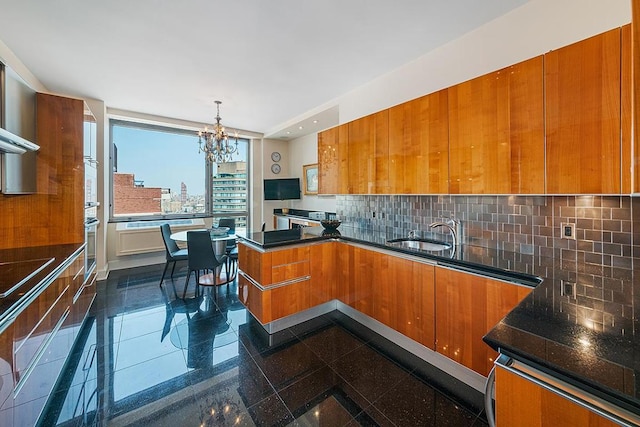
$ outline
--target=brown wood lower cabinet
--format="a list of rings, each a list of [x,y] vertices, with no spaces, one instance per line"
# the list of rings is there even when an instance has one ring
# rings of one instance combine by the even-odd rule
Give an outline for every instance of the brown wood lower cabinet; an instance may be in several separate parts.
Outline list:
[[[239,246],[239,264],[242,272],[239,283],[241,301],[263,325],[335,299],[374,319],[413,340],[485,376],[489,373],[497,354],[483,342],[482,337],[525,297],[531,292],[532,288],[425,263],[383,252],[341,242],[325,242],[293,248],[269,251],[261,251],[242,243]]]
[[[597,414],[528,380],[497,366],[496,371],[495,398],[495,406],[496,426],[501,427],[519,426],[524,427],[570,427],[579,426],[602,427],[617,426],[618,424],[608,420]]]
[[[42,410],[60,374],[95,295],[95,272],[88,280],[84,282],[84,263],[83,252],[79,252],[64,270],[52,281],[22,310],[18,313],[13,321],[7,320],[8,324],[0,335],[0,416],[0,425],[4,426],[35,425]]]
[[[429,348],[434,350],[434,266],[363,248],[340,243],[338,264],[342,279],[340,283],[344,290],[342,294],[338,291],[338,295],[342,302],[371,317]]]
[[[471,274],[440,267],[435,267],[436,351],[486,377],[491,369],[497,354],[483,342],[482,337],[525,297],[531,292],[532,288],[521,286]]]

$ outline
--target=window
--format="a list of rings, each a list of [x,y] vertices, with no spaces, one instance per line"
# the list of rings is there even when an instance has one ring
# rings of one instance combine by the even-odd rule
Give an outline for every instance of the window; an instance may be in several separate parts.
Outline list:
[[[195,130],[187,130],[112,119],[110,123],[112,154],[112,189],[111,218],[115,221],[128,221],[164,218],[215,216],[213,217],[235,217],[239,227],[245,227],[248,215],[248,139],[238,139],[239,151],[232,162],[208,165],[203,154],[199,150],[198,139]]]

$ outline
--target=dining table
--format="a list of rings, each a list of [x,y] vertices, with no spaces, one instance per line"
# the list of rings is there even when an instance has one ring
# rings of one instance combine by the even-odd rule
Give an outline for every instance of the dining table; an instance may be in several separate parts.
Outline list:
[[[228,234],[218,235],[210,234],[212,242],[214,245],[214,251],[217,256],[225,254],[228,240],[233,240],[237,239],[238,235],[234,233],[232,234]],[[193,229],[191,230],[185,230],[172,233],[170,236],[171,239],[177,242],[187,242],[187,233],[190,231],[209,231],[212,229]]]

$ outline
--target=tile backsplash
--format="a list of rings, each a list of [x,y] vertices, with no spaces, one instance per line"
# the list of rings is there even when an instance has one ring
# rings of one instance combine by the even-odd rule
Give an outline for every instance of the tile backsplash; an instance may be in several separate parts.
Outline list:
[[[552,256],[568,261],[572,260],[631,269],[631,257],[640,257],[638,231],[635,227],[635,255],[633,251],[634,212],[640,216],[640,199],[626,196],[463,196],[345,195],[336,197],[336,210],[339,218],[358,227],[380,231],[394,236],[403,235],[411,230],[418,230],[422,233],[438,232],[447,233],[445,229],[431,230],[428,225],[434,221],[452,218],[461,219],[463,226],[463,242],[478,246],[533,255]],[[575,224],[575,239],[561,238],[561,223]]]
[[[433,231],[428,225],[434,221],[456,218],[463,222],[463,243],[511,253],[513,267],[519,271],[542,275],[552,282],[548,286],[555,315],[588,328],[619,334],[634,330],[640,332],[640,275],[632,269],[640,265],[640,197],[618,196],[379,196],[347,195],[336,197],[336,213],[344,223],[386,234],[387,238],[407,235],[410,230],[419,230],[419,235],[448,239],[447,230],[440,227]],[[575,239],[561,238],[562,223],[575,224]],[[538,302],[535,298],[530,304],[546,307],[549,302],[548,294]],[[574,283],[573,295],[567,295],[567,287]]]

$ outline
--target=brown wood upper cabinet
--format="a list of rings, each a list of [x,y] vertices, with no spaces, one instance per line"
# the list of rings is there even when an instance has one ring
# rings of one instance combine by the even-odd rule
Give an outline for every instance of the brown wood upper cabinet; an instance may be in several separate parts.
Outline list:
[[[449,169],[448,112],[448,95],[447,90],[443,90],[399,105],[389,109],[389,182],[390,192],[394,194],[445,194],[449,192]]]
[[[388,109],[348,123],[349,134],[348,143],[348,181],[349,185],[348,192],[352,194],[389,194],[388,139]]]
[[[324,131],[318,134],[318,179],[319,177],[318,190],[318,194],[348,194],[348,135],[348,125],[344,124]]]
[[[544,194],[544,127],[543,104],[543,57],[539,56],[449,88],[449,169],[451,194]]]
[[[545,67],[547,190],[548,194],[577,194],[581,193],[618,194],[622,191],[621,145],[622,137],[622,110],[626,116],[630,114],[630,97],[621,97],[622,80],[628,81],[630,62],[626,53],[626,59],[622,61],[622,52],[630,50],[630,46],[622,47],[622,29],[615,29],[548,53],[545,57]],[[625,118],[625,133],[630,139],[630,120]],[[630,190],[630,181],[627,177],[626,190]],[[625,69],[621,74],[621,65],[624,61]],[[630,145],[625,156],[630,156]],[[631,29],[625,28],[625,33]],[[625,91],[631,90],[625,86]]]

